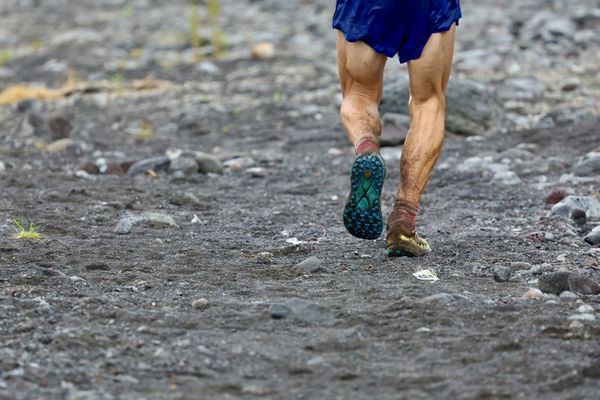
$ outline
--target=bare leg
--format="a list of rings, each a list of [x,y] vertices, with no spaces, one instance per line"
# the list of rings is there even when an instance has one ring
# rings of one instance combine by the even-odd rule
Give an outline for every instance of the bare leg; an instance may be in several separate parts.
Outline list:
[[[454,49],[455,33],[456,28],[454,24],[449,31],[432,35],[424,49],[420,58],[409,62],[408,66],[410,79],[410,96],[409,107],[412,120],[408,135],[403,148],[401,163],[401,183],[397,197],[411,202],[418,203],[440,154],[444,138],[445,128],[444,122],[445,116],[445,91],[450,73]]]
[[[419,202],[435,165],[439,157],[444,139],[445,127],[445,91],[450,74],[453,55],[456,28],[454,24],[449,31],[431,35],[419,59],[410,61],[408,65],[410,80],[410,94],[409,107],[411,115],[411,125],[404,145],[401,162],[401,180],[395,205],[388,219],[387,232],[387,250],[389,255],[410,255],[417,256],[425,254],[430,251],[428,244],[416,234],[416,217],[419,207]]]
[[[356,237],[364,239],[376,239],[382,234],[384,224],[381,208],[381,194],[385,173],[384,161],[379,154],[379,137],[381,133],[381,124],[378,109],[382,94],[383,82],[383,71],[387,57],[374,51],[371,47],[362,42],[347,42],[342,33],[337,33],[337,51],[340,80],[343,96],[343,101],[340,109],[341,121],[350,140],[354,145],[357,156],[351,168],[351,187],[343,215],[344,224],[349,233]]]
[[[342,123],[351,142],[356,147],[366,138],[378,148],[381,125],[378,109],[378,105],[381,99],[383,84],[383,72],[387,57],[374,51],[371,47],[362,42],[350,42],[346,41],[343,34],[337,31],[337,51],[338,67],[343,99],[340,111]]]

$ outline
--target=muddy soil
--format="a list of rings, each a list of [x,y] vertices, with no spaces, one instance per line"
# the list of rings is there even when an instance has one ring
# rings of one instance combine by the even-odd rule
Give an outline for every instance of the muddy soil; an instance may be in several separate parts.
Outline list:
[[[179,59],[166,66],[149,59],[114,71],[107,61],[150,43],[158,29],[173,29],[168,17],[186,26],[184,2],[142,1],[130,8],[123,2],[55,2],[10,1],[0,7],[0,15],[13,32],[11,48],[23,51],[5,64],[0,90],[16,82],[61,87],[71,71],[51,66],[64,61],[85,82],[108,79],[115,89],[78,93],[57,100],[0,106],[0,159],[4,165],[0,185],[0,399],[514,399],[595,399],[600,389],[600,296],[545,294],[533,299],[522,298],[529,288],[537,288],[540,274],[567,270],[599,282],[600,251],[583,240],[596,221],[578,223],[549,215],[548,192],[561,185],[580,195],[593,195],[600,187],[597,174],[577,179],[570,174],[581,156],[599,147],[598,118],[593,116],[563,126],[511,131],[490,136],[450,136],[423,200],[418,226],[434,250],[424,258],[387,258],[382,240],[362,241],[347,235],[341,222],[353,153],[337,121],[337,77],[328,36],[319,43],[324,58],[315,59],[293,51],[307,28],[309,37],[331,33],[327,24],[330,2],[241,2],[258,21],[281,28],[281,36],[264,38],[282,44],[273,59],[251,60],[247,41],[233,37],[229,55],[198,66]],[[136,176],[75,173],[87,161],[128,162],[162,155],[174,149],[208,152],[224,164],[224,174],[174,174],[164,171]],[[43,145],[57,138],[31,128],[31,113],[46,118],[61,116],[73,125],[65,150],[52,152]],[[390,211],[399,177],[400,146],[384,149],[388,172],[383,195],[384,215]],[[123,215],[153,212],[171,216],[178,226],[140,222],[126,235],[113,231]],[[518,177],[518,183],[500,184],[486,167],[467,168],[473,157],[508,166]],[[40,228],[42,240],[16,240],[12,222],[19,218]],[[169,85],[137,91],[118,84],[151,75]],[[53,30],[79,32],[38,48],[30,42],[52,35]],[[243,18],[224,1],[224,29],[229,30]],[[424,268],[436,272],[437,282],[417,280],[412,274]],[[172,54],[190,51],[167,42],[153,49]],[[493,274],[502,269],[512,272],[509,281],[497,282]],[[315,16],[313,24],[300,24],[292,15],[297,6],[303,19]],[[140,126],[150,126],[150,136],[139,136]],[[64,43],[75,39],[88,38],[72,47]],[[105,38],[88,34],[97,28]]]

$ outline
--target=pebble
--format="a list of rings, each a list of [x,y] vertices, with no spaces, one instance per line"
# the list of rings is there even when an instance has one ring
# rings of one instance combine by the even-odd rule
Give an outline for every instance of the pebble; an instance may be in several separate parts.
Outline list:
[[[592,306],[585,304],[584,304],[577,308],[579,309],[575,310],[580,313],[592,313],[594,312],[594,308]]]
[[[528,77],[516,77],[507,79],[498,87],[498,94],[501,98],[506,100],[510,99],[529,100],[536,98],[544,94],[546,90],[546,86],[535,77],[530,76]]]
[[[575,293],[585,295],[596,295],[600,294],[600,285],[592,280],[582,276],[572,274],[568,277],[568,281],[570,288],[570,290]]]
[[[497,282],[507,282],[510,278],[512,274],[512,271],[510,267],[502,266],[494,269],[494,280]]]
[[[218,74],[220,71],[219,67],[214,63],[211,61],[206,60],[201,62],[196,66],[196,70],[200,72],[204,72],[211,75]]]
[[[554,204],[558,203],[566,197],[574,194],[573,190],[569,188],[565,188],[559,187],[560,188],[555,188],[550,191],[545,200],[546,204]]]
[[[578,225],[585,225],[587,220],[587,217],[585,211],[578,209],[573,209],[571,212],[570,217],[573,222]]]
[[[269,307],[269,311],[271,318],[276,319],[283,319],[288,317],[292,312],[291,308],[285,305],[279,304],[273,304]]]
[[[104,172],[105,174],[110,175],[114,175],[121,176],[125,175],[125,171],[120,163],[110,162],[106,164],[106,168]]]
[[[543,292],[540,290],[536,288],[531,288],[525,292],[522,296],[522,298],[527,300],[536,299],[542,299],[543,297]]]
[[[198,172],[206,174],[211,173],[222,174],[224,169],[223,165],[220,160],[213,156],[209,154],[201,152],[194,152],[195,158],[198,168]]]
[[[588,219],[593,220],[600,219],[600,201],[594,196],[575,196],[571,195],[566,197],[558,203],[553,206],[549,215],[556,215],[569,218],[573,209],[578,209],[584,211]]]
[[[583,157],[574,167],[573,170],[575,176],[596,176],[600,175],[600,152],[590,152]]]
[[[250,174],[251,177],[260,178],[267,176],[268,172],[266,168],[260,167],[253,167],[246,169],[246,173]]]
[[[63,116],[58,115],[51,117],[47,120],[47,125],[50,132],[52,136],[53,140],[63,139],[69,137],[73,130],[73,126],[69,120]]]
[[[168,168],[168,172],[172,174],[175,173],[179,173],[185,176],[190,175],[196,174],[198,171],[198,165],[195,159],[188,157],[183,156],[172,159]]]
[[[594,315],[590,313],[577,313],[579,314],[574,314],[568,317],[569,320],[588,321],[593,321],[596,319]]]
[[[570,289],[568,278],[571,273],[565,272],[554,272],[556,273],[551,273],[540,276],[538,283],[538,286],[541,291],[558,295],[565,291],[569,291]]]
[[[46,152],[51,153],[58,153],[64,151],[71,146],[74,145],[74,141],[72,139],[68,138],[63,138],[52,142],[48,144],[44,148]]]
[[[293,268],[307,271],[312,272],[318,269],[322,266],[322,260],[317,257],[312,256],[314,257],[310,257],[295,265]]]
[[[272,304],[269,309],[270,314],[272,319],[282,319],[293,315],[295,317],[303,321],[325,325],[331,325],[335,323],[335,315],[332,310],[327,307],[312,303],[299,299],[293,299],[284,305],[280,304]]]
[[[95,175],[100,173],[100,170],[98,166],[94,163],[90,161],[88,161],[79,165],[76,170],[79,171],[84,171],[89,174]]]
[[[120,234],[126,234],[130,233],[134,225],[143,222],[147,222],[170,225],[171,226],[180,227],[171,216],[164,214],[157,213],[151,212],[144,212],[140,214],[133,214],[128,212],[126,215],[119,220],[114,230],[115,233]]]
[[[255,160],[249,157],[238,157],[226,161],[222,164],[230,171],[233,172],[242,170],[250,167],[255,164]]]
[[[169,168],[171,161],[168,157],[164,156],[158,156],[137,161],[130,166],[127,172],[127,176],[134,176],[140,174],[144,174],[151,170],[155,171],[153,172],[165,171]]]
[[[515,172],[511,171],[497,171],[494,175],[492,179],[492,183],[503,185],[515,185],[521,183],[521,179],[519,177]]]
[[[600,224],[592,229],[592,231],[587,234],[584,239],[586,243],[591,244],[589,245],[595,246],[600,245]]]
[[[4,162],[2,161],[0,161],[0,173],[1,173],[5,172],[6,168],[6,166]]]
[[[200,299],[193,300],[191,303],[192,308],[202,310],[204,310],[208,308],[210,304],[208,300],[204,298],[200,298]]]
[[[251,58],[260,60],[264,59],[268,59],[273,57],[275,53],[275,48],[272,42],[263,42],[259,43],[252,47],[250,54]]]
[[[455,301],[455,297],[451,294],[441,292],[443,293],[438,293],[425,297],[421,300],[421,302],[428,303],[436,303],[449,304]]]
[[[579,298],[576,294],[570,291],[562,291],[564,292],[560,293],[559,297],[564,300],[574,300]]]

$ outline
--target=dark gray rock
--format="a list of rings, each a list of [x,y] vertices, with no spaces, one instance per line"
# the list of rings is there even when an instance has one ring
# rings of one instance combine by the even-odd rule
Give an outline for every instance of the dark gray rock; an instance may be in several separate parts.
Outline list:
[[[510,278],[512,274],[512,271],[510,267],[503,266],[495,268],[494,273],[494,280],[497,282],[507,282]]]
[[[222,174],[224,169],[222,163],[215,157],[209,154],[200,152],[195,152],[194,154],[198,167],[198,171],[205,174],[209,173]]]
[[[455,297],[451,294],[442,292],[443,293],[438,293],[425,297],[421,300],[421,302],[426,303],[432,303],[449,304],[455,301]]]
[[[562,296],[562,292],[571,292],[578,295],[593,295],[600,294],[600,285],[588,278],[574,273],[566,272],[556,272],[543,275],[539,278],[538,284],[539,288],[544,292]]]
[[[395,146],[403,145],[407,135],[411,120],[408,115],[402,114],[386,113],[382,118],[382,132],[380,138],[380,144],[382,147]]]
[[[600,225],[593,228],[591,232],[585,236],[584,240],[589,244],[593,246],[595,246],[600,245]]]
[[[500,130],[505,124],[505,112],[504,107],[498,96],[490,86],[471,80],[462,80],[454,79],[449,82],[446,94],[446,129],[451,132],[464,135],[492,135]],[[408,107],[409,91],[408,79],[404,77],[391,77],[386,79],[383,96],[380,106],[381,114],[391,113],[409,115]]]
[[[134,176],[140,174],[144,174],[151,170],[155,172],[163,171],[167,171],[171,163],[171,161],[168,157],[164,156],[157,156],[159,157],[154,157],[137,161],[127,170],[127,175]]]
[[[567,272],[554,272],[556,273],[551,273],[540,276],[538,282],[538,286],[541,291],[547,293],[551,293],[559,296],[562,292],[571,290],[568,282],[568,278],[571,273]]]

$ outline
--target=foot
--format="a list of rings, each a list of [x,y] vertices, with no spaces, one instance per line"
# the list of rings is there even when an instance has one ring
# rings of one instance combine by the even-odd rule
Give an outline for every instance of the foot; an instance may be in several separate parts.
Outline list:
[[[381,211],[381,203],[380,199],[385,175],[385,168],[383,158],[376,152],[367,152],[357,156],[352,166],[351,173],[351,189],[343,214],[344,225],[349,233],[358,238],[373,240],[378,238],[381,234],[383,230],[383,217]]]
[[[393,209],[388,219],[386,241],[386,248],[388,256],[422,256],[430,252],[431,250],[427,242],[416,233],[416,217],[419,207],[418,203],[409,202],[403,199],[397,199]]]
[[[412,235],[396,234],[387,233],[386,244],[386,249],[388,256],[402,256],[417,257],[425,255],[431,251],[430,247],[426,241],[413,231]]]

